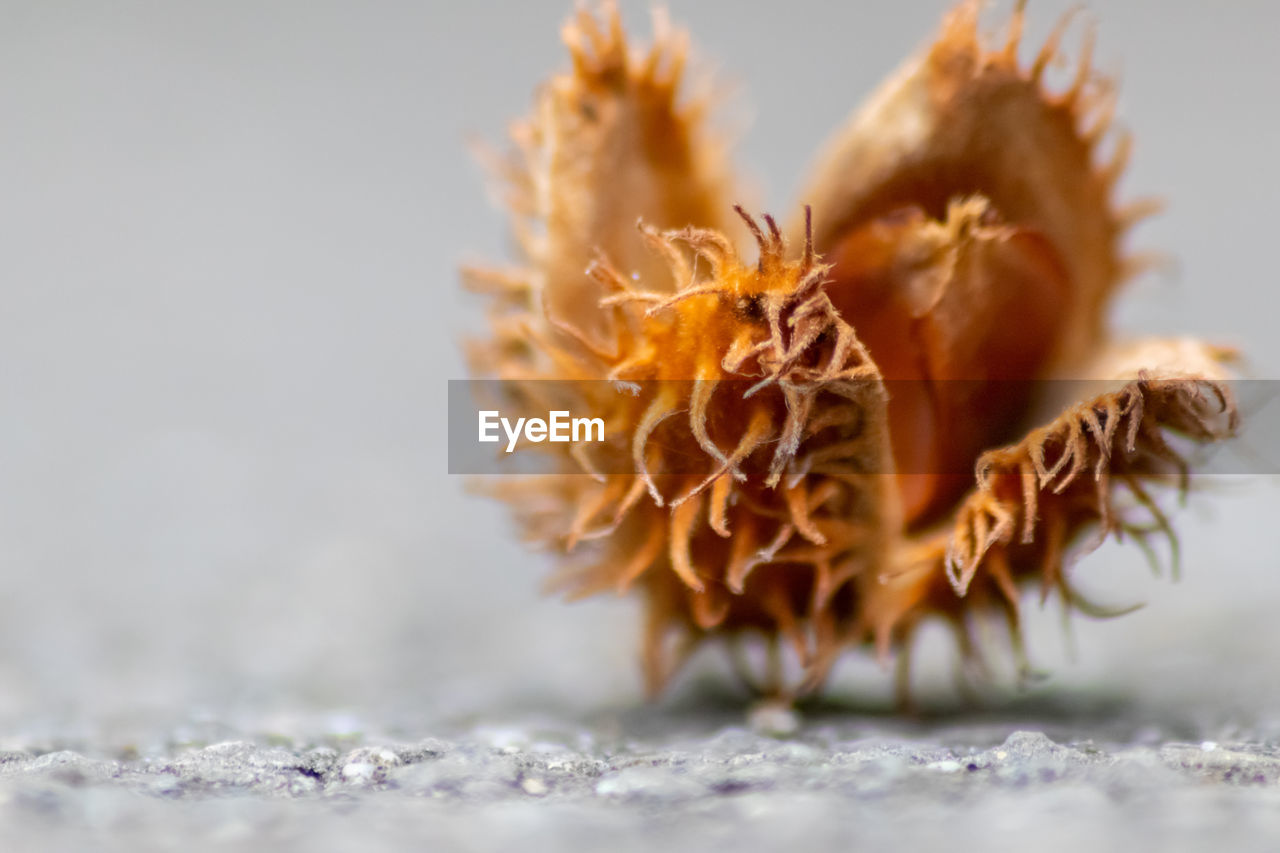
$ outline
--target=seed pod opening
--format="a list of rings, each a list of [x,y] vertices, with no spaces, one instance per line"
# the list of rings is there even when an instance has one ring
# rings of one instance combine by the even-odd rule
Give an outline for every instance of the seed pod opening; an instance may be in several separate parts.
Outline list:
[[[1094,71],[1087,48],[1067,89],[1050,92],[1043,70],[1060,52],[1061,28],[1028,64],[1019,59],[1023,7],[1018,4],[1001,45],[988,48],[978,34],[977,3],[965,2],[948,16],[937,39],[892,76],[827,147],[787,229],[737,207],[723,142],[707,125],[708,103],[682,100],[686,39],[658,15],[653,48],[630,46],[611,3],[598,18],[581,10],[564,30],[573,66],[540,88],[531,116],[514,127],[514,153],[500,165],[522,256],[516,268],[467,270],[469,284],[492,295],[492,333],[467,349],[476,375],[502,380],[522,413],[561,408],[602,420],[607,439],[595,446],[540,446],[550,465],[543,476],[511,479],[494,490],[510,504],[525,536],[553,551],[559,564],[549,585],[575,598],[610,591],[639,594],[645,603],[644,668],[651,691],[662,687],[686,653],[708,639],[760,637],[771,650],[787,649],[796,667],[752,679],[766,692],[790,696],[819,688],[843,649],[867,645],[905,660],[917,626],[934,617],[954,625],[962,655],[977,660],[976,625],[992,616],[1006,623],[1014,652],[1021,657],[1019,594],[1028,584],[1085,612],[1101,613],[1074,590],[1064,568],[1068,549],[1108,536],[1173,535],[1157,491],[1185,486],[1185,467],[1167,437],[1215,442],[1237,429],[1221,349],[1193,341],[1114,342],[1105,321],[1108,302],[1130,267],[1121,239],[1138,210],[1115,203],[1115,186],[1129,148],[1124,135],[1104,163],[1098,145],[1110,130],[1114,88]]]

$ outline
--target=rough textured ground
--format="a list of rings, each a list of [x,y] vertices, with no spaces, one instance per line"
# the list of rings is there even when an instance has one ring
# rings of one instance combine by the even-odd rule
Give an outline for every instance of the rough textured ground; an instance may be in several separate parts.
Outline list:
[[[432,737],[392,731],[352,731],[354,719],[276,720],[288,731],[264,733],[196,719],[167,730],[163,743],[117,743],[105,754],[101,731],[92,740],[37,743],[0,753],[0,842],[7,850],[77,850],[98,842],[123,849],[241,849],[372,850],[408,848],[481,850],[658,849],[662,846],[719,850],[768,849],[791,844],[834,851],[865,844],[880,849],[950,849],[976,843],[993,850],[1192,849],[1270,850],[1280,836],[1280,722],[1246,731],[1219,726],[1220,740],[1189,740],[1176,722],[1152,721],[1135,729],[1135,710],[1113,702],[1032,702],[1000,711],[903,722],[830,705],[802,712],[760,711],[745,719],[732,704],[706,697],[680,707],[601,713],[579,721],[542,713],[437,723]]]

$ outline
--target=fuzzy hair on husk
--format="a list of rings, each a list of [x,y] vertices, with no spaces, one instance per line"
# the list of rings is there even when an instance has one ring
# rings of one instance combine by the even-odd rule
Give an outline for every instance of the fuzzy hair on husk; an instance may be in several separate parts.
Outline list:
[[[1154,205],[1114,201],[1130,138],[1112,127],[1114,88],[1090,64],[1091,33],[1072,84],[1063,92],[1049,92],[1043,73],[1059,56],[1065,21],[1027,66],[1019,60],[1024,5],[1017,4],[1002,45],[988,49],[979,34],[977,2],[963,2],[948,16],[937,39],[894,74],[828,145],[788,227],[738,207],[724,139],[708,122],[713,99],[682,96],[688,39],[658,13],[650,49],[629,44],[615,4],[577,12],[563,30],[572,66],[539,88],[530,117],[514,125],[512,153],[492,161],[522,256],[513,268],[468,267],[463,279],[490,299],[490,335],[466,344],[474,376],[502,380],[517,415],[563,409],[603,420],[604,443],[542,446],[547,473],[511,478],[490,490],[510,506],[524,537],[552,552],[558,565],[548,585],[574,599],[603,593],[638,594],[646,611],[642,658],[647,685],[656,694],[693,649],[710,640],[764,642],[769,665],[745,676],[761,693],[790,698],[819,689],[844,650],[865,646],[906,662],[917,627],[933,618],[953,625],[963,657],[978,658],[974,627],[990,617],[1005,620],[1015,655],[1023,661],[1019,605],[1027,585],[1088,614],[1104,615],[1069,583],[1068,559],[1109,536],[1132,539],[1148,551],[1152,535],[1175,536],[1157,496],[1189,486],[1179,443],[1214,442],[1235,434],[1238,416],[1226,380],[1226,350],[1191,340],[1118,343],[1104,321],[1109,300],[1141,261],[1122,252],[1123,234]],[[1055,400],[1066,379],[1094,381],[1088,394]]]

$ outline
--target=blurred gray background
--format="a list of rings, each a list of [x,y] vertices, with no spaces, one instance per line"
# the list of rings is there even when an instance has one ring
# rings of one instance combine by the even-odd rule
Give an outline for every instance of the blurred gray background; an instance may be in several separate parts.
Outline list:
[[[191,715],[336,715],[388,721],[425,736],[440,713],[498,718],[514,707],[627,707],[641,702],[631,604],[605,600],[570,606],[537,595],[548,564],[517,546],[503,509],[466,494],[444,459],[446,379],[465,377],[456,342],[481,327],[482,303],[458,291],[460,262],[510,259],[507,227],[467,149],[469,136],[502,142],[507,121],[527,111],[535,85],[568,61],[557,37],[569,0],[498,3],[3,0],[0,20],[0,744]],[[1096,4],[1100,66],[1122,77],[1121,120],[1137,134],[1125,192],[1166,196],[1169,210],[1137,231],[1136,246],[1171,252],[1177,266],[1131,285],[1115,315],[1125,330],[1200,334],[1243,348],[1253,376],[1274,377],[1280,361],[1274,207],[1280,195],[1280,114],[1275,105],[1280,5],[1261,0],[1215,5],[1146,1]],[[1275,700],[1280,496],[1271,480],[1230,478],[1177,512],[1186,568],[1181,583],[1153,581],[1137,549],[1107,547],[1080,566],[1081,585],[1109,603],[1150,602],[1145,610],[1113,623],[1076,622],[1077,660],[1067,655],[1053,607],[1035,621],[1034,658],[1053,673],[1048,691],[1111,689],[1159,705],[1198,704],[1217,716],[1250,715]],[[673,17],[692,31],[702,64],[735,88],[720,117],[739,132],[745,200],[785,215],[814,150],[873,86],[934,32],[948,2],[671,2]],[[1037,46],[1068,3],[1034,0],[1028,44]],[[887,678],[855,661],[836,682],[838,694],[858,678],[883,694]],[[647,3],[625,3],[626,21],[647,38]],[[942,635],[924,637],[945,658]],[[1007,3],[987,18],[1002,26]]]

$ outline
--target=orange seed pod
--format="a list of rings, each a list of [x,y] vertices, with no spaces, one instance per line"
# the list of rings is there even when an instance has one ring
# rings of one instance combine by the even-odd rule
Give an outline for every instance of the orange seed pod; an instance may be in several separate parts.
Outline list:
[[[1061,594],[1069,606],[1094,611],[1065,578],[1064,555],[1084,535],[1173,533],[1151,487],[1185,484],[1185,465],[1165,439],[1169,433],[1207,442],[1233,435],[1237,420],[1220,349],[1191,340],[1114,343],[1104,321],[1108,301],[1133,265],[1122,253],[1123,233],[1145,206],[1118,207],[1114,192],[1129,146],[1122,135],[1110,160],[1098,162],[1098,141],[1110,131],[1113,91],[1084,58],[1065,92],[1048,92],[1042,72],[1057,55],[1061,28],[1027,67],[1018,60],[1023,10],[1018,4],[1003,44],[989,49],[978,35],[977,2],[963,2],[948,16],[936,41],[894,75],[828,146],[787,229],[736,208],[722,143],[706,126],[707,103],[684,103],[679,94],[687,42],[658,15],[654,47],[640,52],[627,43],[616,8],[606,3],[601,20],[581,10],[564,29],[573,67],[544,85],[502,171],[523,257],[518,269],[468,269],[468,283],[492,294],[492,335],[468,346],[476,376],[506,380],[533,413],[555,404],[602,420],[611,439],[600,446],[547,447],[554,473],[511,480],[499,488],[526,533],[560,555],[552,585],[574,596],[639,591],[647,609],[644,661],[649,689],[659,690],[688,651],[705,639],[756,635],[794,654],[800,678],[767,672],[761,690],[787,697],[819,688],[843,649],[871,644],[883,655],[908,645],[921,622],[939,616],[954,625],[963,652],[974,655],[973,625],[991,613],[1005,618],[1015,650],[1020,650],[1019,590],[1028,583]],[[737,233],[751,234],[753,261],[736,242]]]

